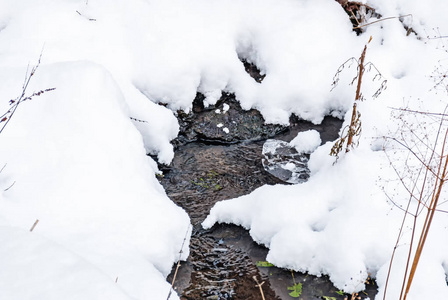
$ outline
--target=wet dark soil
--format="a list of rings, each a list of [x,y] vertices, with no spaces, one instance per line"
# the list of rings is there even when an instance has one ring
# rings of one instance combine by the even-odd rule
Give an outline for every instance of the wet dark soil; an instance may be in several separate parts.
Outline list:
[[[215,106],[207,108],[201,107],[201,95],[197,97],[193,110],[190,114],[179,113],[179,122],[181,126],[181,133],[175,141],[175,156],[170,166],[159,166],[164,174],[159,180],[172,200],[189,214],[193,225],[193,233],[190,245],[190,255],[187,261],[182,263],[177,275],[174,287],[183,300],[204,299],[239,299],[244,300],[263,299],[257,283],[262,283],[263,296],[267,299],[294,299],[287,288],[302,283],[301,299],[344,299],[347,295],[340,295],[337,290],[325,276],[318,277],[282,269],[264,264],[268,249],[255,243],[244,228],[232,225],[219,224],[208,230],[204,230],[200,224],[208,214],[211,208],[217,201],[234,198],[244,195],[265,184],[287,184],[266,171],[262,164],[262,149],[264,141],[269,137],[289,142],[300,131],[314,129],[320,132],[323,143],[337,138],[342,121],[331,117],[326,118],[320,125],[314,125],[291,117],[290,126],[265,125],[262,116],[255,110],[243,111],[232,95],[225,94]],[[363,299],[376,293],[375,286],[359,296]],[[167,279],[170,283],[175,269]]]

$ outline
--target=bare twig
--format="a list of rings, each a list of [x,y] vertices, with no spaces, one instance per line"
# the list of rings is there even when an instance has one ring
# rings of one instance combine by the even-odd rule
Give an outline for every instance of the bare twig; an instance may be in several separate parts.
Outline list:
[[[5,191],[5,192],[12,188],[16,182],[15,180],[10,186],[3,190]]]
[[[55,90],[55,88],[50,88],[36,92],[35,92],[29,96],[26,96],[27,89],[29,85],[31,80],[41,63],[42,53],[41,53],[38,60],[37,64],[32,68],[30,73],[26,72],[24,83],[23,82],[21,95],[15,99],[9,101],[10,108],[6,112],[0,116],[0,134],[1,134],[15,113],[19,105],[24,102],[30,100],[34,97],[42,95],[44,93]]]
[[[181,248],[179,252],[179,257],[177,263],[176,268],[171,285],[171,287],[169,293],[167,297],[167,300],[169,300],[174,289],[174,285],[180,264],[181,258],[183,251],[184,245],[187,239],[188,233],[190,232],[190,228],[191,224],[189,224],[184,238],[182,243]]]
[[[132,117],[130,117],[131,120],[142,123],[150,123],[147,121],[143,120]]]
[[[445,112],[443,113],[429,112],[414,110],[409,109],[405,108],[399,108],[389,107],[390,109],[395,110],[401,111],[403,112],[419,114],[424,115],[430,115],[440,117],[448,117],[448,113],[447,115]]]
[[[31,233],[35,228],[39,221],[37,218],[35,222],[33,225],[30,230]]]
[[[77,13],[79,13],[77,14],[84,18],[88,20],[89,21],[97,21],[97,20],[93,18],[89,18],[80,13],[77,9],[76,12]]]
[[[360,29],[367,26],[371,25],[375,23],[381,22],[387,20],[399,18],[411,17],[411,18],[413,17],[412,14],[407,14],[407,15],[391,17],[388,17],[378,20],[355,27],[352,29]]]

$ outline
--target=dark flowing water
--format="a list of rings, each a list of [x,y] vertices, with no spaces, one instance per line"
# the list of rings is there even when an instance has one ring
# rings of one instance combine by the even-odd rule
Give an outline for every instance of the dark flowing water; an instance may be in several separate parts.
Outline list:
[[[262,164],[262,148],[267,137],[290,142],[299,132],[311,129],[319,131],[323,142],[336,140],[343,121],[330,117],[326,118],[319,126],[292,118],[289,127],[274,125],[265,125],[262,116],[255,110],[243,111],[231,95],[225,95],[214,107],[206,109],[200,106],[201,100],[200,95],[191,115],[180,114],[181,133],[175,143],[175,156],[170,166],[159,166],[164,173],[163,177],[159,178],[169,197],[189,214],[193,227],[193,233],[190,245],[190,255],[187,261],[181,264],[174,286],[181,299],[239,299],[243,300],[262,299],[261,293],[257,283],[262,283],[262,288],[265,299],[293,299],[290,288],[295,284],[302,284],[302,291],[299,299],[328,299],[332,300],[345,299],[346,295],[341,296],[326,276],[319,277],[274,267],[265,264],[268,249],[253,242],[247,231],[240,227],[233,225],[219,224],[208,230],[204,230],[200,225],[216,202],[222,200],[235,198],[250,193],[261,185],[287,184],[266,171]],[[360,295],[361,299],[376,294],[376,286],[368,285],[369,289]],[[166,279],[171,283],[173,273]],[[225,132],[222,128],[228,128],[230,132]]]

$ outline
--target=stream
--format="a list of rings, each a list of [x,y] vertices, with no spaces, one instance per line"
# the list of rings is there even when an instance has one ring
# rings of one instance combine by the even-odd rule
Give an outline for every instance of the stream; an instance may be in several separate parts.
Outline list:
[[[327,117],[318,126],[291,116],[289,126],[266,125],[260,113],[254,109],[247,111],[242,110],[232,94],[223,93],[222,98],[213,106],[204,108],[204,96],[200,94],[194,99],[192,112],[188,114],[178,111],[180,133],[173,143],[175,150],[175,156],[170,166],[158,165],[164,176],[158,177],[169,198],[189,214],[193,227],[190,245],[190,255],[186,262],[182,262],[173,287],[182,300],[206,299],[211,300],[233,299],[240,300],[265,299],[340,300],[373,299],[378,291],[376,283],[369,278],[366,282],[366,290],[354,295],[345,294],[335,288],[327,276],[315,276],[275,267],[266,262],[268,249],[254,242],[247,231],[241,227],[227,224],[218,224],[206,231],[200,225],[216,202],[245,195],[264,185],[285,184],[299,184],[309,179],[309,172],[307,168],[308,155],[300,155],[285,142],[290,142],[300,132],[313,129],[319,132],[322,143],[336,140],[343,121],[332,117]],[[256,82],[261,83],[265,77],[256,66],[240,58],[246,71]],[[360,10],[362,5],[357,2],[341,3],[343,7],[351,18],[355,15],[351,9]],[[170,284],[177,269],[175,265],[167,280]],[[366,6],[368,13],[378,16],[372,8]],[[356,27],[360,21],[350,19]],[[362,32],[354,29],[358,35]]]
[[[298,174],[282,174],[265,163],[270,159],[263,154],[263,145],[274,140],[290,142],[299,132],[313,129],[319,131],[322,143],[335,140],[342,125],[342,120],[327,116],[319,126],[291,117],[290,126],[265,125],[261,114],[255,110],[243,111],[232,94],[223,94],[222,98],[212,107],[203,108],[203,96],[198,94],[193,104],[193,111],[189,114],[178,112],[178,118],[181,129],[178,137],[173,143],[175,147],[175,156],[170,166],[158,165],[164,176],[159,176],[159,181],[164,187],[169,198],[186,211],[191,219],[193,230],[190,246],[190,255],[186,262],[181,263],[174,285],[175,290],[183,300],[204,299],[212,300],[231,299],[252,300],[263,298],[257,283],[262,283],[263,295],[265,299],[301,299],[306,300],[323,299],[334,300],[351,299],[351,295],[343,294],[330,282],[327,276],[318,277],[275,267],[266,262],[267,249],[252,240],[247,230],[235,225],[219,224],[206,231],[200,225],[216,202],[222,200],[235,198],[250,193],[261,185],[288,184],[288,178],[297,177],[303,182],[308,178],[306,163],[308,159],[307,155],[298,156],[293,149],[284,148],[274,160],[281,164],[281,160],[298,161],[304,166]],[[377,291],[373,282],[357,299],[373,298]],[[293,288],[294,284],[302,284],[302,289],[299,298],[295,297]],[[175,265],[172,272],[167,279],[171,283],[175,270]]]

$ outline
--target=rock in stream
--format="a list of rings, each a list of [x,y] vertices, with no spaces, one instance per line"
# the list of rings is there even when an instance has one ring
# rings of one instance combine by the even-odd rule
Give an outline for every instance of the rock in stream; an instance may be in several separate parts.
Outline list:
[[[203,104],[204,96],[199,93],[193,102],[193,111],[187,114],[181,111],[178,112],[178,118],[180,126],[180,132],[178,138],[174,141],[175,145],[180,145],[193,142],[203,142],[209,144],[230,144],[266,139],[287,130],[286,126],[270,124],[264,124],[264,120],[261,114],[255,109],[247,110],[243,110],[240,105],[235,99],[233,94],[224,93],[219,101],[215,105],[205,108]]]

